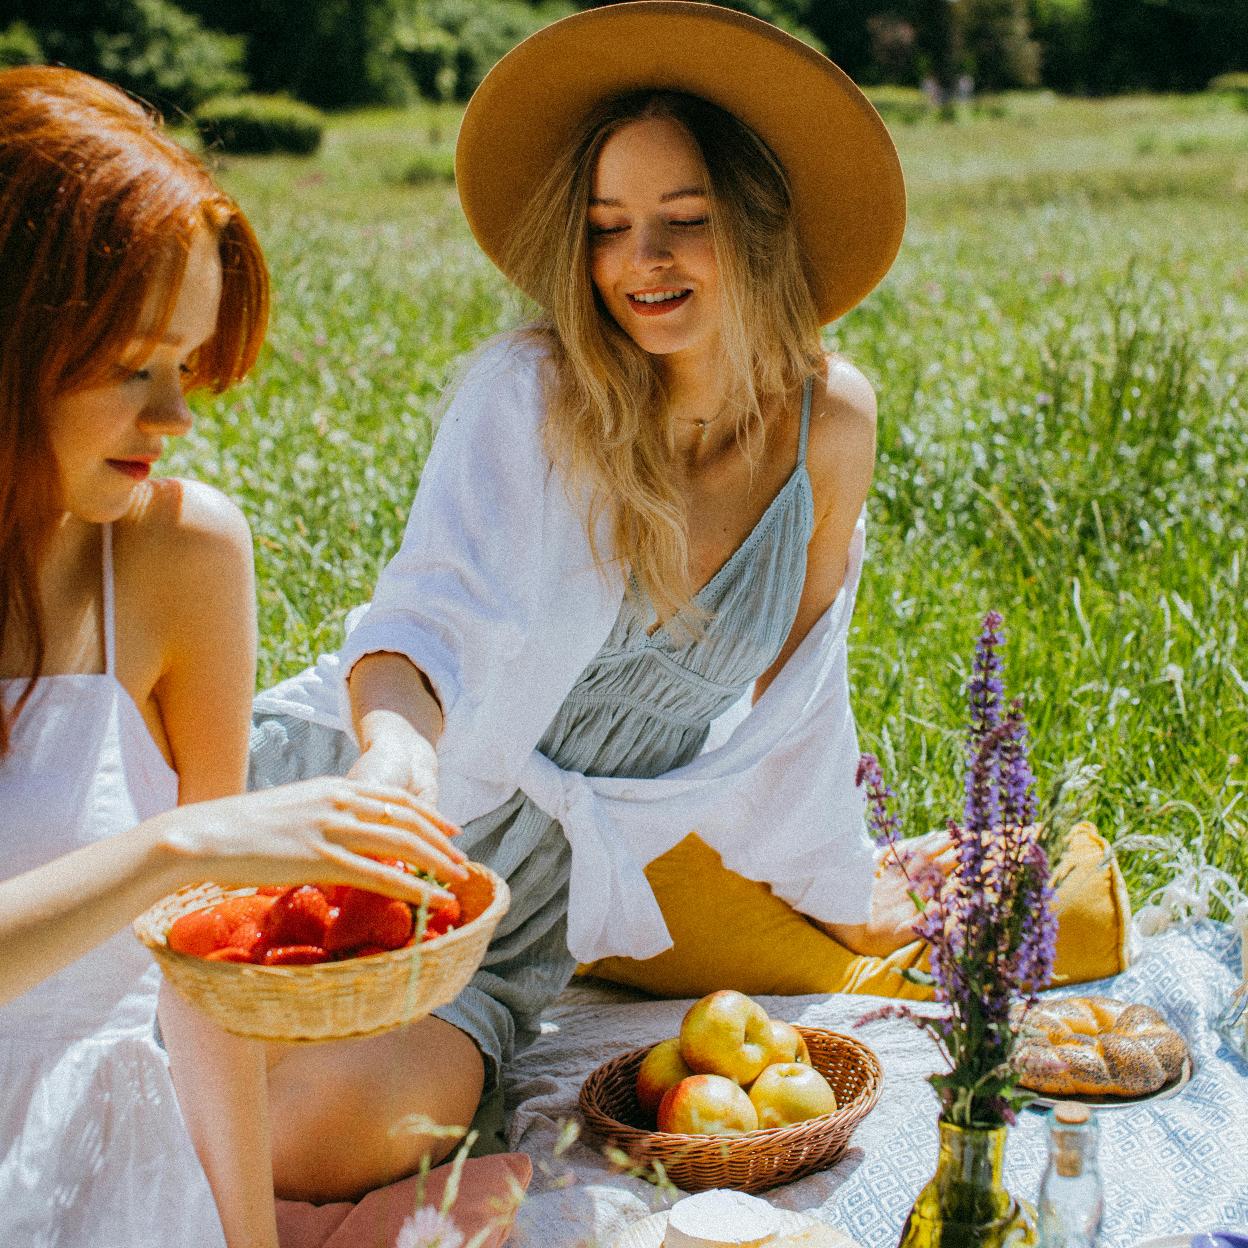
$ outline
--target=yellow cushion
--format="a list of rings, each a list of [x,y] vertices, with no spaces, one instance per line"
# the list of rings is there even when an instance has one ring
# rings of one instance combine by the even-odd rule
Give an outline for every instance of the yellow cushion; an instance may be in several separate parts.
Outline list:
[[[693,833],[652,863],[645,871],[660,903],[675,945],[653,959],[606,958],[582,968],[582,972],[669,998],[697,997],[724,987],[755,995],[792,995],[839,991],[921,999],[931,994],[899,974],[906,967],[925,966],[926,946],[916,941],[881,959],[856,955],[808,921],[764,886],[725,869],[717,853]],[[1130,908],[1124,882],[1103,838],[1089,823],[1073,828],[1066,854],[1055,875],[1059,930],[1054,984],[1072,984],[1116,974],[1127,966]]]

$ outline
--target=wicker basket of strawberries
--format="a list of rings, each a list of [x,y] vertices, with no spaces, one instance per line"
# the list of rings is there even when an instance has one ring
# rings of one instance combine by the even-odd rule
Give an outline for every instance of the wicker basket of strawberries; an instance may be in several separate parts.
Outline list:
[[[291,888],[225,888],[209,882],[185,888],[161,900],[134,923],[137,936],[151,950],[173,988],[227,1030],[251,1038],[291,1042],[322,1041],[375,1034],[418,1019],[454,999],[481,962],[492,933],[510,904],[507,883],[482,865],[468,863],[469,879],[449,885],[455,902],[421,908],[352,886],[308,884]]]

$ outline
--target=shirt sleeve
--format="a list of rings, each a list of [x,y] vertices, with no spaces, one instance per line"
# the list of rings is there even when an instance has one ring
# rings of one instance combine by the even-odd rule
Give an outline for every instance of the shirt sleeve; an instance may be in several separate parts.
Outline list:
[[[448,719],[486,698],[489,681],[496,680],[524,639],[535,591],[531,557],[518,557],[516,545],[541,532],[547,464],[541,437],[541,407],[538,350],[505,337],[488,345],[471,364],[443,416],[423,473],[400,547],[379,577],[373,599],[342,646],[340,699],[343,723],[351,725],[346,683],[353,665],[369,653],[390,652],[404,655],[427,676]]]

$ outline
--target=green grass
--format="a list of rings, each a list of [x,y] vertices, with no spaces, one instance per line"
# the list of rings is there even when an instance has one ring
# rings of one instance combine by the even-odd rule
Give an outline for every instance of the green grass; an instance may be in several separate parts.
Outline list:
[[[962,686],[980,615],[993,606],[1007,615],[1007,680],[1026,696],[1042,788],[1075,760],[1100,769],[1087,813],[1112,837],[1133,831],[1204,837],[1208,856],[1248,882],[1248,568],[1248,267],[1241,230],[1248,202],[1248,116],[1226,98],[1137,98],[1084,103],[1042,95],[1005,98],[998,113],[896,128],[912,204],[906,246],[883,287],[827,335],[872,377],[880,396],[880,457],[870,511],[870,556],[852,634],[851,669],[862,744],[881,753],[914,832],[960,809]],[[463,352],[520,316],[515,300],[472,243],[443,170],[458,119],[451,109],[338,117],[316,159],[231,159],[221,176],[254,218],[275,272],[275,320],[261,370],[237,393],[199,405],[203,417],[175,466],[218,484],[244,506],[256,535],[262,630],[260,682],[268,684],[336,645],[346,609],[363,598],[398,539],[429,443],[435,398]],[[1136,858],[1125,865],[1137,900],[1154,882],[1154,865]]]

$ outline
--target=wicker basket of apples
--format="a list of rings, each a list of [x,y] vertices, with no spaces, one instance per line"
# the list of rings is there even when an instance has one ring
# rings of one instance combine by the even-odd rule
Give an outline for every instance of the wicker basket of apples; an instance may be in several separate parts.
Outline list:
[[[481,865],[468,862],[469,879],[447,886],[456,900],[441,906],[417,907],[356,887],[309,884],[287,889],[226,888],[207,882],[171,894],[135,921],[134,928],[174,988],[226,1030],[246,1037],[275,1041],[306,1042],[372,1035],[420,1018],[455,998],[483,959],[490,937],[510,903],[507,882]]]
[[[794,1026],[768,1017],[762,1007],[742,993],[726,990],[703,997],[686,1012],[678,1037],[619,1055],[596,1069],[584,1082],[578,1102],[588,1129],[645,1168],[659,1162],[670,1181],[687,1192],[727,1187],[748,1192],[765,1190],[831,1165],[846,1148],[853,1130],[879,1099],[883,1073],[875,1054],[858,1040],[829,1030]]]

